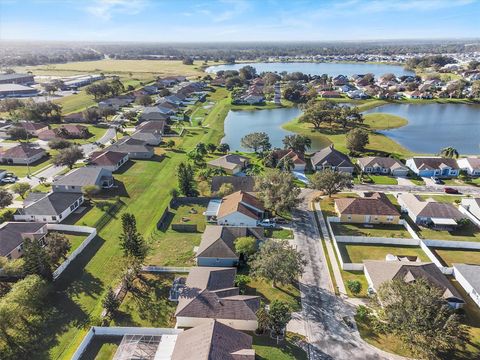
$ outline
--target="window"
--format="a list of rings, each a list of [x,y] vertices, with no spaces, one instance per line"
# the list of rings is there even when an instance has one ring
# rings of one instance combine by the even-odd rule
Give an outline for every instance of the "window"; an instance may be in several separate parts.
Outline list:
[[[348,220],[352,220],[352,215],[348,215],[347,218]]]
[[[52,220],[56,221],[57,220],[56,216],[52,216]]]

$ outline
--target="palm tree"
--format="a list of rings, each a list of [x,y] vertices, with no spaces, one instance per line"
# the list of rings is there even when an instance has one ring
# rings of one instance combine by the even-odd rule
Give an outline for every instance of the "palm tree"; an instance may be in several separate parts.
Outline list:
[[[283,157],[279,162],[277,166],[277,168],[282,169],[280,170],[288,172],[294,169],[294,163],[292,159],[288,157]]]
[[[459,157],[459,153],[456,148],[450,146],[442,149],[441,148],[440,154],[448,158],[457,158]]]
[[[250,176],[254,176],[259,175],[262,171],[262,167],[256,164],[252,164],[245,170],[246,175]]]

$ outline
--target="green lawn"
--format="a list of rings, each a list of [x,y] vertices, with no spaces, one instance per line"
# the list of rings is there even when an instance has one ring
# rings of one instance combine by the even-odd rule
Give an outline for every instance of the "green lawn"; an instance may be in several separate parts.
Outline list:
[[[382,175],[369,175],[369,177],[373,180],[374,184],[383,185],[397,185],[398,183],[395,177],[388,176]]]
[[[342,255],[342,259],[347,263],[361,263],[365,260],[385,260],[386,255],[390,254],[400,256],[417,256],[423,261],[428,262],[429,259],[420,247],[410,246],[401,246],[379,245],[353,244],[349,243],[338,243],[339,249]]]
[[[437,255],[437,256],[445,265],[450,267],[454,263],[462,263],[469,264],[480,265],[480,251],[476,250],[457,250],[445,248],[431,248],[432,252]]]
[[[388,224],[381,224],[371,225],[374,227],[367,227],[362,224],[338,223],[331,223],[332,229],[336,235],[355,236],[378,237],[403,238],[411,238],[411,236],[404,226],[400,225]]]
[[[27,165],[12,165],[0,164],[0,168],[13,173],[20,178],[26,176],[28,172],[28,168]],[[50,164],[51,164],[52,158],[47,155],[41,159],[29,165],[30,170],[30,174],[33,174],[44,168]]]
[[[185,136],[178,140],[178,148],[168,151],[160,150],[166,154],[162,160],[158,155],[152,160],[131,161],[115,176],[119,186],[113,189],[106,199],[96,199],[95,204],[82,214],[75,214],[66,222],[97,227],[98,235],[86,249],[55,284],[55,290],[49,302],[57,314],[47,328],[50,339],[49,357],[53,359],[69,359],[84,336],[89,323],[98,317],[102,310],[101,301],[108,287],[115,286],[120,279],[122,252],[119,246],[119,236],[121,232],[121,215],[126,212],[132,212],[136,217],[138,229],[150,245],[151,251],[147,264],[184,266],[192,264],[193,254],[193,247],[199,243],[201,233],[189,234],[157,230],[157,223],[171,200],[170,191],[178,185],[174,175],[179,162],[185,161],[184,151],[190,150],[199,142],[209,142],[218,143],[223,136],[223,120],[226,114],[221,112],[226,102],[220,99],[220,104],[212,110],[205,122],[208,128],[189,130]],[[227,93],[224,89],[221,98]]]
[[[342,279],[343,279],[347,293],[348,296],[353,297],[361,297],[363,298],[368,296],[368,283],[363,271],[349,271],[341,270]],[[346,282],[350,280],[353,281],[359,281],[361,284],[361,290],[359,294],[358,295],[354,295],[349,289]]]
[[[82,233],[78,233],[62,231],[52,231],[48,233],[56,233],[61,234],[66,236],[70,242],[71,246],[71,248],[68,254],[69,255],[76,249],[79,247],[82,242],[86,239],[87,235],[88,234]]]
[[[256,353],[256,358],[262,360],[307,360],[307,355],[305,351],[295,345],[295,343],[302,340],[298,335],[291,333],[287,333],[286,338],[277,345],[276,341],[272,339],[267,335],[258,336],[253,334],[253,347]]]
[[[82,144],[92,143],[99,140],[106,132],[108,128],[87,124],[80,124],[78,125],[83,125],[88,127],[88,129],[91,134],[91,136],[85,139],[71,139],[70,141],[77,144],[84,145]],[[51,128],[56,128],[61,126],[63,124],[56,124],[51,126]]]
[[[370,113],[364,115],[364,124],[368,125],[372,130],[382,130],[396,128],[404,126],[408,124],[408,120],[404,118],[392,114],[384,113]]]
[[[178,224],[197,225],[197,232],[204,232],[206,224],[206,219],[204,213],[207,207],[196,204],[191,204],[181,205],[175,209],[171,209],[173,217],[171,224]]]
[[[112,360],[117,350],[122,339],[121,337],[100,337],[98,336],[93,338],[93,339],[82,356],[82,360]]]
[[[293,231],[288,229],[265,229],[264,231],[266,237],[278,239],[293,239]]]
[[[354,193],[339,193],[341,194],[336,194],[331,197],[326,196],[321,199],[320,204],[324,217],[328,217],[337,216],[337,214],[335,211],[334,206],[334,202],[335,198],[353,198],[358,197],[358,195]]]

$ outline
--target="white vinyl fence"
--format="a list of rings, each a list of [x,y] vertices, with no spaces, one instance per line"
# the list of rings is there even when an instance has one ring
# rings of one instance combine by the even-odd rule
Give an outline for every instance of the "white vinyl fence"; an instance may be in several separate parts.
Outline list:
[[[142,267],[142,272],[153,273],[189,273],[191,269],[191,267],[171,267],[151,266],[146,266]]]

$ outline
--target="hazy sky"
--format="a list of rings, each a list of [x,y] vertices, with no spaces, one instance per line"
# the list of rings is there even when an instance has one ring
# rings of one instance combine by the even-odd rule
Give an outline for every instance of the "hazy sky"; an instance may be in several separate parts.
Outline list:
[[[395,39],[480,37],[480,0],[324,0],[207,0],[63,0],[0,0],[0,39],[49,40],[140,41],[186,41],[294,41],[298,40],[313,41],[344,40]]]

